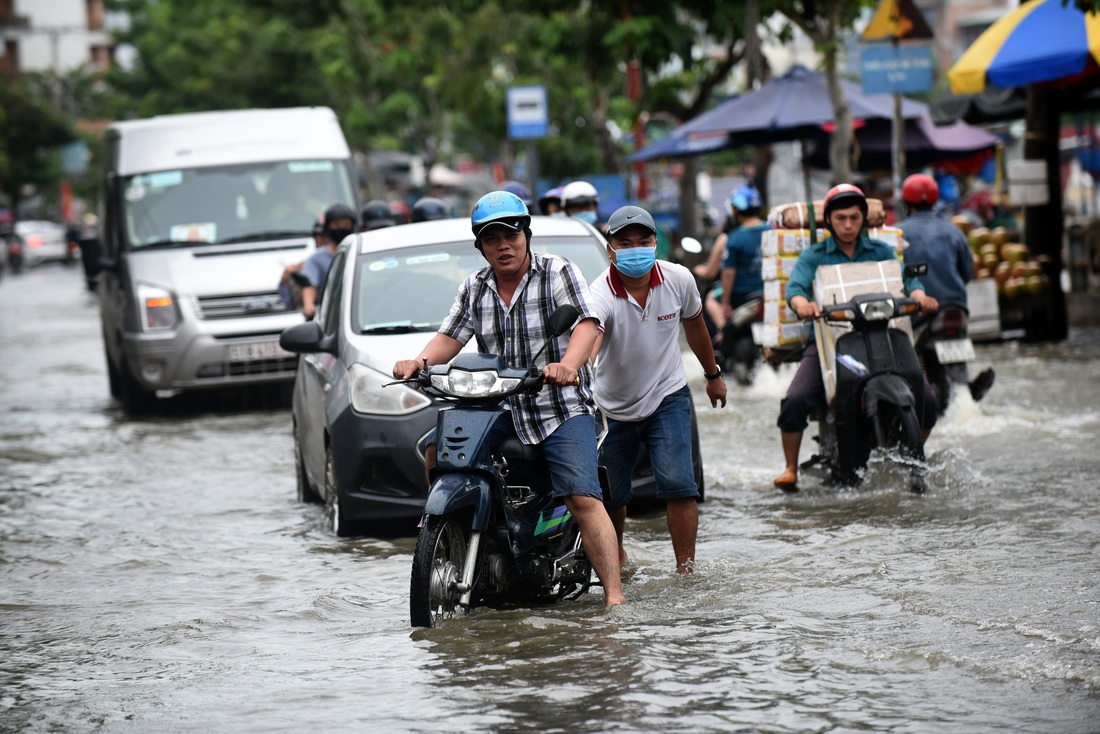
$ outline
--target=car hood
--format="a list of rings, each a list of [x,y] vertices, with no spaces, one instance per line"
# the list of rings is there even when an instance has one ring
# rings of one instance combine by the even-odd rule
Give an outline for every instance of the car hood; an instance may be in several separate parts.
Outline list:
[[[354,335],[349,338],[348,364],[360,363],[385,374],[391,374],[395,363],[402,360],[415,358],[424,348],[436,331],[405,334],[368,335]],[[462,351],[476,351],[476,343],[472,339]]]
[[[146,252],[134,251],[129,253],[128,260],[133,280],[167,288],[180,296],[214,296],[230,294],[267,293],[276,291],[284,269],[287,265],[299,263],[307,258],[312,249],[302,241],[275,244],[261,244],[229,249],[165,249]]]

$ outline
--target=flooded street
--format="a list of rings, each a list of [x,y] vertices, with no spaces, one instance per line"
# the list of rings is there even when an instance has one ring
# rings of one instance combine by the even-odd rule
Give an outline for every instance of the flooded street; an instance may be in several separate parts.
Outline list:
[[[678,578],[661,515],[634,516],[627,524],[626,606],[606,611],[598,591],[576,602],[544,608],[482,609],[430,631],[409,628],[408,587],[414,538],[340,540],[325,529],[321,508],[296,503],[289,408],[285,404],[176,398],[155,418],[130,419],[109,397],[96,298],[84,290],[81,269],[45,266],[0,283],[0,732],[436,732],[440,731],[641,732],[1097,732],[1100,723],[1100,329],[1077,329],[1060,345],[978,345],[978,368],[994,364],[998,382],[981,406],[961,398],[931,435],[929,493],[913,496],[888,465],[874,465],[863,488],[839,491],[807,480],[803,492],[784,496],[769,485],[783,465],[775,417],[792,371],[764,372],[752,388],[729,387],[733,405],[719,412],[706,405],[700,371],[693,371],[707,482],[694,577]]]

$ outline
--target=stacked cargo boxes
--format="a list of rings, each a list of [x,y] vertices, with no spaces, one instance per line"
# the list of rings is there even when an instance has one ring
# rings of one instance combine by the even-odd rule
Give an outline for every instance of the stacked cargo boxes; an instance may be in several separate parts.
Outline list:
[[[761,240],[764,305],[764,317],[760,345],[769,348],[783,347],[787,348],[799,346],[807,341],[813,334],[811,323],[802,321],[787,302],[786,286],[800,253],[812,245],[809,228],[775,228],[764,232]],[[868,230],[869,237],[886,243],[894,248],[899,260],[903,257],[904,242],[902,230],[892,227],[876,227]],[[829,235],[825,229],[817,229],[814,242],[824,240]]]

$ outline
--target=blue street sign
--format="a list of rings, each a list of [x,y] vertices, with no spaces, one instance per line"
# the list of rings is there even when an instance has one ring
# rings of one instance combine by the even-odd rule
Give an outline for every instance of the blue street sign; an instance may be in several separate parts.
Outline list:
[[[900,46],[877,44],[862,47],[860,69],[863,92],[867,94],[900,94],[925,92],[933,89],[933,60],[931,48],[927,46]]]
[[[549,133],[547,94],[544,85],[511,87],[507,89],[508,136],[513,140],[543,138]]]

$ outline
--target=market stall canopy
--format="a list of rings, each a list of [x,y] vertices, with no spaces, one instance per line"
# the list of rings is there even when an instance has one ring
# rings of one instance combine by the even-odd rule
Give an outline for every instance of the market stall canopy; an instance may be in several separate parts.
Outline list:
[[[936,126],[927,111],[917,118],[905,121],[904,132],[904,144],[907,168],[911,171],[917,171],[933,164],[956,159],[971,158],[978,163],[990,156],[1001,142],[1001,138],[987,131],[960,121],[946,126]],[[859,154],[856,169],[862,171],[891,169],[891,126],[885,122],[875,121],[857,130],[855,136]],[[809,158],[807,162],[816,167],[829,168],[827,152],[819,151]],[[980,160],[974,157],[984,155]]]
[[[718,106],[677,128],[673,133],[682,137],[724,132],[730,135],[729,146],[769,143],[800,139],[820,135],[822,124],[834,121],[835,116],[823,74],[811,71],[804,66],[796,65],[783,75]],[[893,99],[891,94],[864,95],[859,84],[840,78],[841,88],[851,108],[853,119],[859,120],[880,119],[889,120],[893,118]],[[918,117],[924,110],[924,105],[902,98],[902,116],[906,119]]]
[[[1063,0],[1030,0],[998,20],[980,35],[948,72],[951,91],[956,94],[972,94],[981,92],[988,86],[1007,88],[1047,82],[1074,82],[1097,72],[1100,59],[1100,14],[1083,12],[1072,3],[1063,4]]]
[[[719,132],[710,134],[690,135],[677,135],[673,133],[662,139],[651,144],[629,156],[628,160],[632,162],[643,161],[661,158],[669,158],[688,157],[731,147],[729,134]]]

